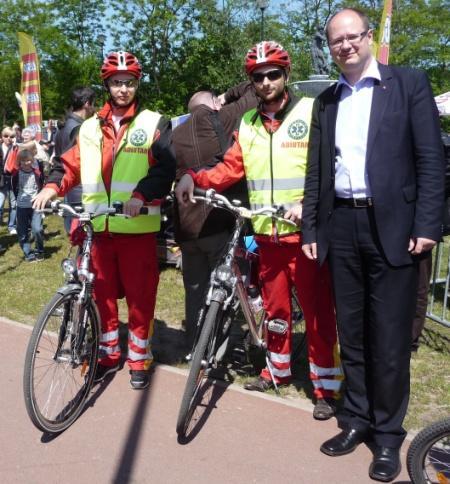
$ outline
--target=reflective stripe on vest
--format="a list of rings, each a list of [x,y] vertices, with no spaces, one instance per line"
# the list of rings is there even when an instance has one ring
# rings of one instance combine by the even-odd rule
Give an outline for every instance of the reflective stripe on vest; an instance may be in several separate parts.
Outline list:
[[[302,98],[292,109],[275,133],[271,134],[267,132],[260,117],[255,109],[249,111],[243,116],[239,129],[239,141],[242,151],[251,209],[256,209],[269,206],[278,205],[288,209],[299,203],[303,195],[312,108],[314,100],[310,98]],[[270,217],[264,216],[258,216],[251,219],[256,234],[270,235],[273,233],[272,221]],[[297,232],[299,229],[281,222],[276,222],[276,230],[279,235]]]
[[[127,201],[140,180],[149,173],[148,153],[151,147],[156,129],[161,115],[152,111],[144,110],[136,116],[130,124],[121,141],[113,163],[113,168],[110,193],[109,198],[104,184],[102,174],[102,133],[99,119],[95,116],[85,121],[80,128],[79,136],[81,169],[81,179],[83,191],[82,199],[85,210],[95,212],[112,206],[114,201]],[[117,233],[141,233],[158,232],[160,228],[160,209],[155,206],[150,211],[151,215],[141,215],[132,218],[116,217],[108,217],[108,227],[110,232]],[[106,216],[99,216],[93,222],[95,232],[104,231],[106,227]]]

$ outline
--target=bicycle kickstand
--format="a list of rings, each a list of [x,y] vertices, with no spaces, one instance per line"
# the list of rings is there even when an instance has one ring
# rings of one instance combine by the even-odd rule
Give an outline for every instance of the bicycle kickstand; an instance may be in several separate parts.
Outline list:
[[[280,395],[280,393],[276,382],[273,373],[272,368],[272,364],[269,359],[267,355],[266,354],[265,360],[266,358],[266,364],[270,374],[272,382],[273,382],[275,391],[277,395]]]

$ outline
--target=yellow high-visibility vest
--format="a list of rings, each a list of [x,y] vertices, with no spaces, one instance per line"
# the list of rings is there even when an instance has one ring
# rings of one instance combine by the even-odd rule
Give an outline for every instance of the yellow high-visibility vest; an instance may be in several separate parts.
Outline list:
[[[113,160],[113,170],[109,198],[104,184],[102,174],[102,133],[99,119],[95,116],[85,121],[80,127],[79,138],[81,167],[82,201],[85,210],[93,213],[112,206],[113,202],[129,200],[138,182],[148,174],[149,170],[148,155],[161,114],[145,110],[135,117],[124,134]],[[150,215],[141,215],[131,218],[108,216],[108,227],[110,232],[134,234],[154,232],[158,232],[160,228],[160,210],[158,205],[150,209],[154,212]],[[102,215],[93,220],[94,231],[100,232],[105,230],[107,216]]]
[[[300,202],[303,196],[311,118],[313,98],[302,98],[288,114],[276,132],[268,133],[264,126],[260,116],[255,109],[250,110],[243,116],[239,129],[239,141],[242,151],[251,209],[256,209],[269,206],[282,205],[286,210]],[[274,227],[270,216],[256,216],[251,220],[256,234],[272,235],[275,229],[277,234],[281,235],[298,232],[300,229],[282,222],[276,222],[276,227]]]

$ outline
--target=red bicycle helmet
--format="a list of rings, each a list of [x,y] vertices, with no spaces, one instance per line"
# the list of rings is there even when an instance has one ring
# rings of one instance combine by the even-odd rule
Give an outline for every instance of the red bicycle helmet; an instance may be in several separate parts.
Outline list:
[[[140,79],[142,75],[142,68],[137,58],[131,53],[123,51],[109,53],[105,59],[101,68],[101,77],[104,81],[116,73],[123,72],[127,72],[134,76],[135,78]]]
[[[274,41],[262,41],[251,48],[247,53],[245,59],[245,67],[247,74],[251,74],[256,68],[267,65],[277,65],[282,67],[287,70],[290,70],[291,63],[288,52],[278,43]]]

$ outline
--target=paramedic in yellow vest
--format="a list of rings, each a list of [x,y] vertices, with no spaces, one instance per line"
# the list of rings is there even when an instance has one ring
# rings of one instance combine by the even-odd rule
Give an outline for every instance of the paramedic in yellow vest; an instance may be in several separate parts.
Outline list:
[[[82,185],[82,201],[85,209],[94,212],[113,205],[114,201],[124,201],[124,212],[131,218],[102,216],[94,220],[95,237],[92,253],[92,266],[96,276],[94,291],[102,322],[99,363],[94,381],[100,382],[109,374],[118,371],[120,364],[119,327],[117,299],[125,297],[128,305],[128,349],[127,360],[130,370],[130,383],[133,389],[143,389],[149,385],[148,370],[152,362],[151,343],[156,294],[159,277],[156,250],[156,235],[160,227],[160,201],[168,194],[175,176],[175,160],[171,147],[171,134],[170,123],[158,113],[140,109],[137,93],[142,72],[139,62],[131,53],[120,51],[109,53],[103,64],[100,74],[110,98],[99,112],[81,125],[77,144],[62,156],[64,169],[59,183],[48,184],[37,197],[34,203],[34,208],[42,208],[49,199],[63,195],[78,184]],[[150,215],[138,215],[143,203],[151,206]]]
[[[296,287],[306,321],[310,371],[316,402],[313,417],[324,420],[333,416],[341,381],[341,372],[336,349],[337,341],[333,297],[327,268],[307,259],[301,251],[301,212],[311,113],[313,99],[295,97],[287,87],[290,64],[289,54],[277,42],[265,41],[253,47],[246,55],[245,66],[248,75],[262,101],[258,107],[245,113],[234,135],[234,143],[224,155],[223,162],[209,170],[191,171],[181,179],[176,189],[179,202],[185,205],[192,202],[193,184],[222,191],[245,177],[252,209],[276,205],[285,207],[285,218],[295,222],[297,227],[280,222],[273,223],[271,217],[257,216],[252,221],[260,258],[260,275],[264,304],[269,320],[277,320],[278,324],[268,325],[268,347],[270,368],[264,368],[258,378],[244,385],[247,390],[263,392],[274,386],[270,373],[278,385],[288,384],[291,379],[291,287]]]

